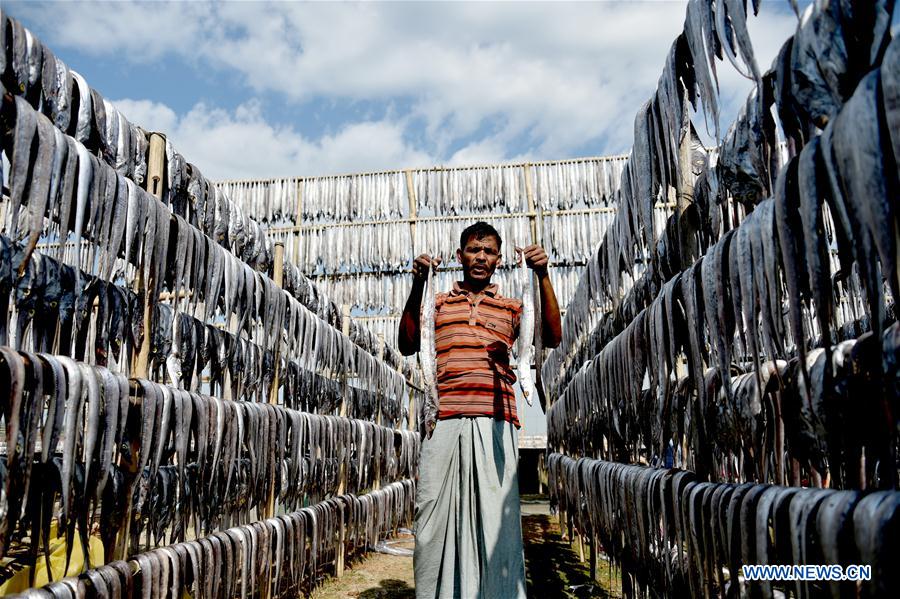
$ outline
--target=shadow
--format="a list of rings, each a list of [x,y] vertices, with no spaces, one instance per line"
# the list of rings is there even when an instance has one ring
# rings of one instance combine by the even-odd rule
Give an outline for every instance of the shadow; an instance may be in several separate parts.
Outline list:
[[[586,598],[606,598],[611,596],[608,592],[591,579],[587,564],[579,561],[578,557],[567,542],[563,541],[550,516],[544,515],[527,515],[522,517],[522,528],[526,569],[526,585],[528,597],[540,598],[553,597]]]
[[[404,581],[393,579],[380,580],[378,587],[367,589],[356,595],[360,599],[415,599],[415,589],[411,587]]]

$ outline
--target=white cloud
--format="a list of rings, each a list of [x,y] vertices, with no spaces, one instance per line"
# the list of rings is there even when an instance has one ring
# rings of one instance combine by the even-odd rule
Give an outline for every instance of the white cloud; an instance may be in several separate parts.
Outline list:
[[[180,118],[166,105],[145,100],[120,99],[112,101],[130,120],[150,131],[164,132],[169,138],[174,147],[211,179],[258,178],[320,175],[344,172],[383,170],[405,166],[428,166],[435,162],[434,158],[408,144],[403,138],[404,124],[389,120],[348,123],[333,135],[327,135],[315,140],[307,139],[291,127],[275,126],[266,121],[257,102],[250,102],[240,105],[232,112],[199,103]]]
[[[350,163],[350,157],[369,164],[378,161],[366,151],[374,141],[359,145],[348,140],[377,134],[388,136],[377,144],[399,158],[426,159],[406,142],[409,123],[425,122],[425,145],[437,161],[507,160],[523,152],[543,159],[570,157],[592,147],[591,154],[618,153],[630,147],[634,112],[653,93],[671,44],[683,27],[686,2],[503,3],[208,3],[14,5],[24,20],[39,21],[50,32],[49,44],[105,56],[116,53],[136,65],[156,63],[168,54],[204,69],[212,68],[236,75],[257,94],[277,93],[300,107],[312,99],[384,101],[411,100],[413,113],[377,123],[347,123],[337,134],[312,142],[305,140],[294,149],[295,131],[266,126],[261,114],[227,114],[224,122],[201,118],[215,112],[203,104],[178,120],[179,133],[194,122],[218,131],[245,132],[255,140],[268,139],[277,149],[301,154],[304,142],[323,150],[349,152],[334,165],[312,156],[303,164],[322,165],[328,172],[347,167],[356,171],[367,167]],[[781,44],[794,30],[795,16],[775,4],[764,4],[759,16],[747,19],[762,71],[768,67]],[[751,85],[734,72],[730,64],[718,63],[723,93],[722,130],[727,129]],[[196,102],[212,95],[198,88]],[[461,140],[479,137],[455,152]]]

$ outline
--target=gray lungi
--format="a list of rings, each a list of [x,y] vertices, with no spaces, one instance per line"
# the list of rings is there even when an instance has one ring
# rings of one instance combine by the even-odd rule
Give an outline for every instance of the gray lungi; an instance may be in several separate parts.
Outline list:
[[[489,417],[461,417],[438,421],[432,437],[424,441],[421,452],[416,502],[416,538],[414,558],[416,598],[504,599],[525,598],[526,591],[517,472],[518,447],[514,424]]]

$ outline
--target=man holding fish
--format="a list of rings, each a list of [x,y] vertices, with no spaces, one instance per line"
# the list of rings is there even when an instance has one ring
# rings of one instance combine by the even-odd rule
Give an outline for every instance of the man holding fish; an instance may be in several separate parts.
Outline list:
[[[549,276],[547,254],[538,244],[516,249],[521,254],[523,274],[533,283],[525,286],[526,301],[502,296],[491,279],[501,260],[501,237],[489,223],[477,222],[462,231],[457,257],[463,271],[463,280],[455,282],[450,292],[435,294],[432,273],[442,260],[423,253],[413,263],[413,285],[400,322],[398,347],[405,356],[419,351],[427,397],[417,416],[424,439],[422,447],[416,506],[415,580],[417,597],[505,598],[526,597],[517,472],[518,453],[516,429],[519,425],[514,388],[516,377],[509,365],[509,349],[517,338],[521,339],[519,377],[527,401],[542,391],[532,389],[529,355],[540,355],[540,347],[556,347],[561,339],[561,317]],[[537,306],[529,293],[539,297]]]

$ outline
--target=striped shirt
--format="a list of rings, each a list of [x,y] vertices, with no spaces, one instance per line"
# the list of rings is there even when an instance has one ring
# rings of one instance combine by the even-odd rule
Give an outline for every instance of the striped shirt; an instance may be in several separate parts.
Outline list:
[[[491,416],[520,426],[517,416],[515,393],[513,387],[516,377],[509,365],[509,349],[517,337],[522,308],[521,300],[501,297],[496,284],[488,285],[480,294],[463,289],[457,281],[449,293],[441,293],[436,296],[435,345],[437,357],[437,385],[440,402],[439,419],[463,416]]]

